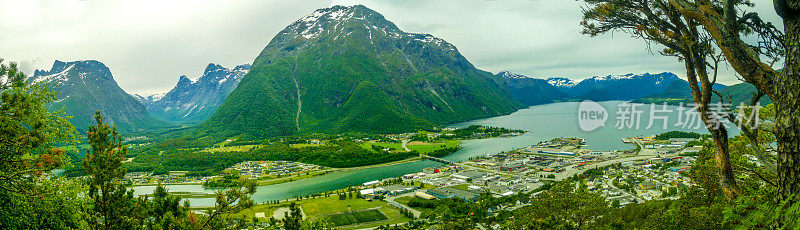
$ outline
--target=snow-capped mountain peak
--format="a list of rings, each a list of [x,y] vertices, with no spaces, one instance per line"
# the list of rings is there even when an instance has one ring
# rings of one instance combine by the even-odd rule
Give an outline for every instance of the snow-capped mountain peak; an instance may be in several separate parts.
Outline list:
[[[548,78],[547,81],[550,84],[556,87],[565,88],[570,88],[576,86],[577,84],[576,82],[570,79],[561,77],[555,77],[551,78]]]
[[[35,83],[41,83],[39,82],[58,84],[70,81],[81,81],[85,82],[90,81],[110,81],[116,84],[110,71],[104,64],[98,61],[92,60],[65,62],[56,60],[50,70],[36,70],[33,75],[27,79],[28,82]]]
[[[162,99],[166,94],[166,92],[162,92],[164,93],[159,93],[146,95],[134,94],[130,95],[132,96],[138,100],[138,101],[146,106]]]
[[[529,77],[519,74],[514,73],[509,71],[502,71],[497,74],[498,75],[507,79],[520,79],[529,78]]]
[[[147,109],[153,114],[165,120],[179,122],[196,122],[204,120],[212,115],[228,95],[235,89],[242,78],[249,72],[250,64],[240,65],[230,69],[218,64],[210,63],[206,67],[202,76],[193,80],[184,75],[180,77],[176,86],[167,93],[156,99],[150,100],[152,102],[147,105]]]
[[[34,74],[31,81],[32,83],[49,82],[63,82],[69,80],[68,76],[67,76],[70,70],[75,67],[76,63],[72,63],[68,65],[63,65],[55,64],[51,71],[47,72],[42,71],[42,72],[37,71],[37,72],[42,74]],[[56,61],[57,64],[60,61]]]
[[[306,45],[314,45],[314,42],[307,42],[310,40],[332,40],[336,41],[347,38],[368,39],[371,45],[375,45],[388,38],[408,40],[433,45],[453,51],[456,50],[454,46],[441,39],[429,34],[415,33],[408,33],[401,30],[393,23],[387,20],[380,14],[362,5],[348,6],[337,5],[329,8],[319,9],[308,15],[296,21],[284,29],[273,41],[294,43],[298,40],[304,41]],[[300,49],[303,47],[295,45],[293,49]]]

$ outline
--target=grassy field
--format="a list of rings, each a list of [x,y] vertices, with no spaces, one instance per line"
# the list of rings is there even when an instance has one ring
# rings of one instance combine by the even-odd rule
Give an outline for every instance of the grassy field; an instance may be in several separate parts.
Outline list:
[[[327,214],[348,211],[348,205],[350,206],[350,210],[361,210],[383,206],[384,202],[371,202],[361,199],[357,199],[355,198],[351,199],[339,200],[337,195],[333,195],[330,197],[325,197],[298,201],[298,203],[303,209],[307,216],[312,217]]]
[[[307,216],[309,218],[313,218],[326,215],[326,214],[339,213],[348,211],[348,204],[351,211],[379,208],[380,212],[384,214],[388,220],[364,225],[358,225],[357,228],[364,228],[375,227],[386,224],[396,224],[410,221],[410,219],[405,217],[394,207],[382,201],[369,201],[354,198],[352,199],[339,200],[337,195],[334,194],[330,197],[325,197],[312,199],[302,200],[298,202]],[[345,225],[343,229],[348,229]]]
[[[405,197],[400,197],[395,199],[395,201],[401,204],[408,205],[408,204],[412,198],[413,199],[415,198],[407,196]],[[424,213],[432,212],[434,209],[423,208],[419,207],[413,207],[413,209],[421,212]]]
[[[407,147],[411,150],[416,150],[417,152],[424,153],[430,153],[436,150],[446,148],[453,148],[458,146],[460,141],[456,140],[446,140],[443,142],[425,143],[417,144],[413,142],[407,144],[406,147]]]
[[[264,213],[266,217],[265,219],[259,220],[264,222],[268,221],[269,217],[271,217],[278,208],[283,207],[288,207],[289,203],[283,203],[279,204],[266,204],[256,205],[250,208],[242,210],[233,216],[240,217],[244,216],[246,221],[251,222],[256,213]]]
[[[394,151],[404,151],[404,148],[403,148],[401,143],[372,143],[366,142],[359,145],[363,148],[367,149],[371,151],[375,151],[372,148],[373,145],[378,146],[379,146],[382,148],[392,148],[396,150]]]
[[[356,225],[346,226],[339,227],[339,229],[359,229],[377,227],[384,225],[393,225],[407,222],[412,220],[400,214],[398,210],[393,207],[391,207],[387,204],[384,204],[389,208],[381,208],[380,210],[387,218],[387,220],[378,222],[360,225]]]
[[[279,184],[282,183],[309,178],[317,176],[327,174],[327,171],[314,171],[307,174],[306,173],[302,173],[289,176],[281,177],[283,178],[277,178],[272,176],[262,177],[264,178],[259,178],[258,185],[262,186],[265,185]]]
[[[298,201],[296,202],[302,209],[308,218],[325,218],[325,220],[330,221],[329,214],[338,214],[348,211],[347,205],[350,205],[350,210],[357,212],[359,211],[370,211],[372,210],[380,212],[385,218],[378,222],[360,225],[343,226],[338,229],[357,229],[375,227],[387,224],[392,225],[407,222],[411,220],[402,215],[396,208],[382,201],[375,201],[371,202],[361,199],[354,199],[339,200],[335,194],[330,197],[325,197]],[[266,221],[277,210],[282,207],[288,207],[289,202],[285,202],[278,204],[263,204],[252,207],[233,214],[233,216],[239,217],[243,217],[246,221],[251,222],[256,213],[265,213],[267,218],[259,221]],[[372,218],[377,218],[381,215],[375,213],[362,215],[373,216]],[[365,217],[333,217],[336,218],[367,218]]]
[[[469,191],[468,186],[470,186],[470,184],[462,184],[458,185],[452,187],[460,190]]]
[[[244,152],[249,151],[256,147],[258,145],[244,145],[240,146],[232,146],[214,147],[210,147],[203,150],[201,152],[213,153],[220,152]]]
[[[370,210],[358,211],[335,214],[324,216],[327,222],[336,226],[342,226],[384,220],[389,219],[382,212],[376,209],[372,209]]]
[[[446,148],[451,148],[456,147],[461,143],[457,140],[446,140],[442,142],[411,142],[406,144],[406,147],[412,150],[422,153],[430,153],[436,150]],[[398,151],[405,151],[401,143],[362,143],[360,146],[363,148],[372,150],[372,145],[379,146],[382,148],[392,148]]]

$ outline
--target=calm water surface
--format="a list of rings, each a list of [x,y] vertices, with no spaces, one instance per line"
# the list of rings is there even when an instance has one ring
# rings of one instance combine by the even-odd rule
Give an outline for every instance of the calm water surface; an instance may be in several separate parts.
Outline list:
[[[631,145],[623,143],[620,138],[639,136],[650,136],[673,130],[690,131],[707,134],[706,128],[692,129],[675,126],[678,120],[677,106],[670,106],[666,108],[677,112],[665,113],[656,113],[657,116],[666,116],[667,129],[663,128],[663,120],[654,120],[652,128],[646,129],[650,121],[650,105],[638,106],[638,110],[642,111],[639,129],[619,129],[615,128],[618,105],[624,102],[618,101],[600,102],[608,112],[608,119],[603,127],[590,132],[583,131],[578,127],[578,102],[573,102],[542,105],[520,110],[512,114],[450,125],[455,128],[471,125],[481,125],[529,131],[521,136],[506,138],[497,138],[463,141],[461,145],[462,149],[444,158],[453,161],[464,161],[473,157],[521,148],[559,137],[580,137],[586,140],[589,150],[621,150],[635,148]],[[253,197],[256,202],[280,200],[359,185],[365,182],[388,178],[399,177],[406,174],[420,172],[425,168],[441,166],[442,164],[426,160],[387,166],[339,172],[293,182],[258,187],[258,191]],[[198,185],[171,185],[167,188],[172,192],[212,193],[213,189],[205,189]],[[213,206],[214,198],[201,198],[199,199],[190,199],[192,206]],[[135,188],[136,195],[153,193],[154,186],[140,186]],[[738,130],[731,129],[731,135],[738,134]],[[659,104],[655,109],[662,109]]]

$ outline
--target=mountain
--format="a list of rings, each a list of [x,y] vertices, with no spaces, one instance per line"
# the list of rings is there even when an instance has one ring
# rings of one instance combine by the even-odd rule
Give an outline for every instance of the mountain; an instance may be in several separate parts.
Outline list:
[[[688,82],[684,81],[679,82],[674,82],[664,93],[641,98],[633,101],[640,103],[657,103],[680,104],[678,103],[690,104],[694,104]],[[724,85],[716,84],[712,88],[725,97],[726,103],[729,103],[735,107],[742,103],[749,104],[751,99],[757,91],[754,85],[744,82],[726,87]],[[765,95],[759,101],[760,105],[764,106],[772,103],[771,99]],[[714,94],[711,99],[711,103],[716,103],[720,101],[718,96]],[[727,102],[729,96],[731,101]]]
[[[742,103],[746,104],[750,104],[750,102],[753,97],[758,91],[756,87],[749,83],[743,82],[738,84],[732,85],[721,90],[718,92],[721,94],[727,99],[730,95],[731,99],[731,104],[736,107]],[[771,99],[765,95],[758,101],[762,107],[772,103]],[[718,101],[717,98],[719,97],[715,97],[713,101]]]
[[[561,77],[553,77],[546,79],[547,82],[555,87],[563,89],[567,89],[573,87],[578,84],[574,81],[570,79]]]
[[[450,123],[511,113],[522,106],[503,89],[503,80],[490,73],[476,69],[452,44],[428,34],[406,33],[378,13],[361,5],[348,7],[338,6],[318,10],[296,21],[277,34],[256,58],[250,71],[212,117],[200,126],[198,131],[220,135],[246,135],[256,137],[282,136],[313,132],[336,133],[351,131],[373,133],[394,133],[426,129]]]
[[[506,88],[511,94],[512,97],[527,106],[537,105],[563,101],[569,100],[570,96],[564,93],[557,88],[548,80],[533,78],[518,74],[512,73],[508,71],[503,71],[495,75],[505,80],[503,81]]]
[[[180,123],[197,123],[205,121],[215,112],[228,96],[237,86],[243,77],[250,71],[250,64],[240,65],[230,69],[211,63],[206,68],[202,76],[195,81],[191,80],[185,76],[181,76],[176,86],[171,90],[160,98],[151,96],[141,100],[146,101],[147,109],[153,115],[168,121]]]
[[[130,96],[133,96],[138,101],[147,107],[148,106],[164,97],[166,93],[157,93],[159,94],[154,94],[145,96],[137,94],[133,94]]]
[[[640,103],[665,103],[672,104],[676,105],[680,103],[688,104],[693,103],[692,94],[688,81],[682,80],[677,81],[673,81],[663,92],[633,100],[633,102]],[[719,83],[712,85],[712,89],[721,92],[728,87]]]
[[[94,118],[95,110],[99,110],[107,122],[115,125],[118,131],[123,133],[156,129],[168,126],[169,123],[151,116],[144,106],[118,86],[109,69],[101,62],[91,60],[87,61],[64,62],[55,61],[50,71],[36,70],[33,76],[28,79],[29,82],[47,84],[50,89],[59,92],[58,100],[47,106],[53,110],[63,109],[70,118],[69,120],[81,134],[85,134],[89,126],[96,124]]]
[[[549,83],[569,95],[581,99],[598,101],[613,100],[630,100],[663,92],[672,81],[681,80],[674,73],[664,72],[665,73],[653,74],[648,73],[635,75],[631,74],[612,76],[597,76],[585,79],[577,83],[571,80],[564,78],[552,78],[546,79]]]

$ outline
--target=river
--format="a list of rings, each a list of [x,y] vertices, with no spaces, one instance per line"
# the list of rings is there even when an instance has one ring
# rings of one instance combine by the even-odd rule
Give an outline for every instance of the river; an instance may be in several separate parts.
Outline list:
[[[632,149],[631,145],[621,142],[622,138],[637,136],[650,136],[674,130],[691,131],[701,133],[708,133],[705,128],[695,129],[673,126],[678,120],[679,112],[665,113],[654,113],[658,116],[664,116],[668,126],[665,130],[662,126],[664,119],[655,120],[653,126],[647,129],[650,118],[650,105],[642,105],[636,109],[642,112],[639,129],[619,129],[615,127],[618,107],[623,101],[610,101],[598,103],[608,112],[606,125],[590,132],[582,131],[578,124],[578,102],[557,103],[530,107],[508,115],[475,120],[447,126],[455,128],[471,125],[481,125],[524,130],[528,132],[519,136],[507,138],[496,138],[462,141],[460,150],[442,158],[453,161],[464,161],[473,157],[521,148],[559,137],[577,137],[586,139],[587,149],[598,150],[615,150]],[[420,172],[425,168],[441,166],[443,164],[427,160],[422,160],[394,165],[346,171],[336,172],[307,179],[280,184],[261,186],[253,197],[256,202],[280,200],[359,185],[365,182],[388,178],[399,177],[406,174]],[[168,185],[168,191],[176,192],[210,193],[215,190],[203,188],[199,185]],[[189,198],[192,206],[206,207],[214,204],[214,198]],[[136,195],[152,193],[155,186],[138,186],[134,188]],[[677,111],[677,106],[668,106],[668,110]],[[737,134],[739,130],[731,129],[731,135]],[[660,105],[655,109],[661,109]]]

